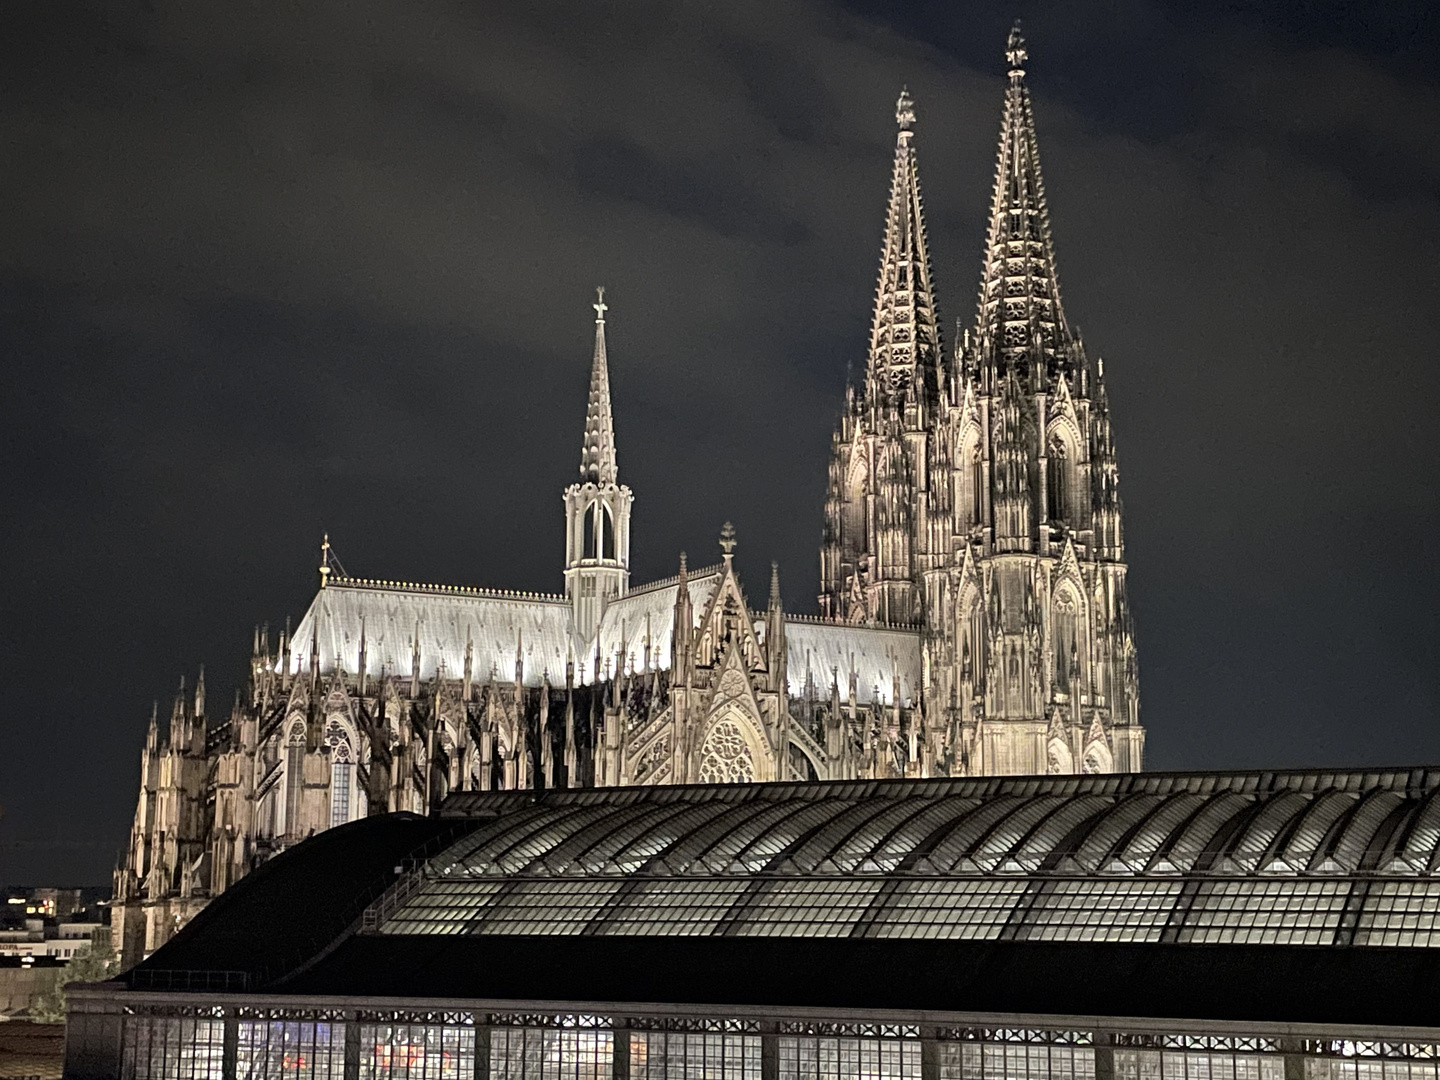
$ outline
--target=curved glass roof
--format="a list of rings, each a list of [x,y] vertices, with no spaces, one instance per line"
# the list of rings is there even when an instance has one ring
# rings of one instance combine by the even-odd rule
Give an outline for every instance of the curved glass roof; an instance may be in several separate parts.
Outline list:
[[[1440,946],[1440,800],[1440,770],[1388,772],[1178,774],[655,788],[455,795],[444,813],[481,820],[481,825],[410,875],[376,905],[370,924],[389,934],[579,934],[868,937]]]

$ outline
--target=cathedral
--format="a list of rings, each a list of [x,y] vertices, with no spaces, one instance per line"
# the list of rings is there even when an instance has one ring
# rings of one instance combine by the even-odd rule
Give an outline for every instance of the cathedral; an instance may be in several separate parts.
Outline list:
[[[820,557],[819,615],[785,612],[774,568],[763,605],[753,608],[732,565],[737,538],[728,523],[720,532],[716,562],[691,568],[681,553],[673,578],[641,584],[630,581],[632,491],[620,481],[609,384],[604,290],[595,303],[595,340],[578,478],[564,490],[563,592],[531,593],[348,577],[322,544],[319,590],[299,624],[278,636],[256,630],[247,690],[227,716],[208,713],[203,680],[177,698],[166,727],[153,715],[141,758],[141,793],[129,844],[116,873],[113,927],[127,967],[160,946],[207,902],[272,855],[312,834],[371,814],[430,811],[451,791],[902,777],[1127,772],[1142,769],[1135,640],[1127,595],[1117,466],[1101,362],[1091,360],[1063,312],[1019,30],[1012,33],[995,179],[975,320],[948,352],[943,347],[918,175],[914,102],[903,92],[867,364],[847,392],[831,445]]]

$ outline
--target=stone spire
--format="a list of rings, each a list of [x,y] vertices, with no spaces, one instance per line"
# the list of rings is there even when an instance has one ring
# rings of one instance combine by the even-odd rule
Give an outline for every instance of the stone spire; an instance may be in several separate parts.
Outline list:
[[[936,314],[915,151],[912,144],[915,120],[914,102],[903,89],[896,106],[897,142],[872,329],[867,378],[867,394],[871,403],[915,401],[916,397],[932,397],[939,382],[940,334]]]
[[[617,467],[606,349],[604,288],[597,288],[595,341],[584,440],[580,470],[582,481],[603,485],[614,485],[617,480]]]
[[[1024,80],[1027,54],[1018,21],[1010,32],[1006,52],[1009,71],[978,308],[975,338],[984,366],[994,365],[997,375],[1013,368],[1024,375],[1039,360],[1048,372],[1071,367],[1073,342],[1061,305],[1048,212],[1040,169],[1031,98]]]

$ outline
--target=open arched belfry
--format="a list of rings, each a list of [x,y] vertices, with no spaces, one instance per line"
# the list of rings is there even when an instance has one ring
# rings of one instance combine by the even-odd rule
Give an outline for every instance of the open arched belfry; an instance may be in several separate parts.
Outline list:
[[[848,389],[832,448],[822,545],[819,617],[784,612],[775,569],[763,607],[751,607],[734,568],[735,530],[721,530],[719,562],[693,569],[680,554],[675,577],[642,585],[630,582],[632,490],[621,483],[610,391],[604,292],[595,302],[595,340],[578,481],[564,489],[563,592],[527,593],[349,577],[322,547],[321,586],[300,624],[277,640],[257,629],[247,688],[227,717],[207,715],[204,688],[177,697],[166,736],[153,718],[142,756],[142,789],[129,845],[116,874],[114,921],[127,964],[158,947],[211,898],[276,852],[327,828],[386,811],[431,811],[452,791],[597,786],[1131,771],[1142,767],[1134,636],[1128,604],[1115,455],[1101,364],[1091,360],[1064,317],[1018,30],[1009,40],[1010,72],[976,319],[948,354],[942,340],[917,171],[915,104],[903,93],[873,322],[864,376]]]

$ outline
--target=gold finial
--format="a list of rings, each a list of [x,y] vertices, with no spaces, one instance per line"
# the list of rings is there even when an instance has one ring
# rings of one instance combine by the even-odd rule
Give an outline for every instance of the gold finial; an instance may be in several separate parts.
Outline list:
[[[908,86],[902,90],[896,104],[896,121],[901,131],[910,131],[916,121],[916,116],[913,101],[908,93]]]
[[[604,314],[608,307],[604,302],[604,286],[597,286],[597,301],[592,305],[596,311],[597,315],[596,323],[603,323],[605,320]]]
[[[737,543],[735,531],[733,524],[727,520],[722,527],[720,537],[720,546],[724,554],[727,558],[732,555]]]
[[[328,537],[328,533],[324,533],[321,549],[321,563],[318,569],[321,577],[321,587],[324,588],[328,582],[328,578],[331,572],[331,568],[329,564],[331,547]]]
[[[1011,74],[1020,75],[1024,74],[1022,66],[1028,57],[1019,19],[1017,17],[1008,36],[1006,51],[1006,57],[1011,69]]]

